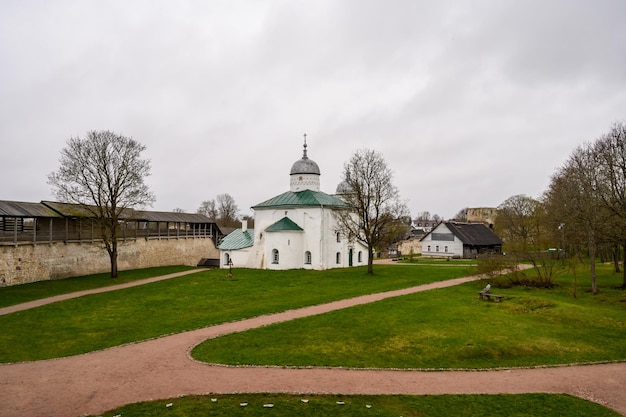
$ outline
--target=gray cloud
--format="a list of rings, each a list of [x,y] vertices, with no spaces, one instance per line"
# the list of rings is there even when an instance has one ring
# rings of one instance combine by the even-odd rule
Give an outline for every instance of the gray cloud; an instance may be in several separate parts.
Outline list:
[[[281,0],[204,2],[191,0],[178,2],[8,1],[0,3],[0,135],[3,143],[1,172],[6,181],[1,199],[36,201],[51,197],[46,175],[57,168],[58,156],[67,139],[94,129],[109,129],[131,136],[147,146],[146,157],[152,160],[153,174],[148,180],[157,197],[154,209],[195,211],[202,201],[229,192],[246,215],[249,207],[287,189],[290,165],[301,156],[302,133],[309,133],[309,156],[321,166],[323,191],[334,192],[344,163],[360,146],[380,150],[395,173],[396,183],[414,215],[425,210],[448,218],[465,206],[496,206],[514,194],[541,195],[552,173],[578,144],[598,138],[615,120],[623,120],[626,106],[626,30],[621,21],[626,12],[622,0],[577,1],[405,1],[351,0],[306,2]]]

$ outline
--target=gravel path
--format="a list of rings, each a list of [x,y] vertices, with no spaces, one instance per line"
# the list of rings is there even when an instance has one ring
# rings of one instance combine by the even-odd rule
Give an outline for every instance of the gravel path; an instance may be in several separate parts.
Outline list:
[[[432,372],[400,370],[368,370],[315,368],[299,369],[271,367],[231,367],[210,365],[194,361],[189,355],[190,349],[204,340],[225,334],[381,300],[385,298],[454,285],[480,278],[467,277],[400,290],[370,295],[233,322],[67,358],[4,365],[0,365],[0,416],[37,416],[74,417],[87,414],[97,414],[128,403],[193,394],[253,392],[360,394],[403,394],[486,393],[567,393],[603,404],[626,416],[626,363],[548,368],[483,371],[454,371]]]

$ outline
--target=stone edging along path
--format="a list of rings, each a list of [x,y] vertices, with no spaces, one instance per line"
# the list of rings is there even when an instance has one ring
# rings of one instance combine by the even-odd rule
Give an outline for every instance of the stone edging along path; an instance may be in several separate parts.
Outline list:
[[[67,358],[0,365],[0,417],[16,415],[74,417],[87,414],[97,414],[129,403],[197,394],[220,394],[246,392],[261,392],[323,394],[468,394],[525,393],[538,392],[571,394],[606,405],[626,416],[626,363],[527,369],[480,371],[451,371],[429,372],[410,370],[373,370],[322,368],[240,367],[219,366],[196,362],[188,356],[192,348],[208,338],[381,300],[386,298],[455,285],[479,279],[475,276],[434,283],[411,288],[369,295],[232,322]]]

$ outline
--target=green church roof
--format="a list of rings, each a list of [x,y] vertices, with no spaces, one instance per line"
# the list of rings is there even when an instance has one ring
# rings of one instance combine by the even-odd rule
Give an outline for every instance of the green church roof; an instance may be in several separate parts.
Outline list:
[[[254,242],[254,233],[253,229],[249,229],[244,232],[240,227],[224,237],[220,244],[218,245],[218,249],[223,250],[233,250],[242,249],[248,247],[252,247]]]
[[[266,228],[265,230],[266,232],[285,231],[302,231],[304,230],[293,221],[287,217],[283,217],[282,219]]]
[[[319,207],[323,206],[341,208],[347,208],[348,206],[344,201],[338,198],[319,191],[315,191],[307,189],[295,192],[289,191],[284,193],[251,207],[254,209],[259,209],[281,207],[302,207],[306,206],[311,207]]]

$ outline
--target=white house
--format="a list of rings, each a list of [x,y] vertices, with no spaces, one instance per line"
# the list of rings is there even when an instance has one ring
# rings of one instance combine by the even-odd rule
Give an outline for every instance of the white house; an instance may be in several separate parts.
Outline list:
[[[307,146],[305,137],[303,156],[292,165],[290,173],[290,190],[253,206],[255,222],[254,230],[248,229],[244,226],[225,237],[218,247],[221,254],[221,264],[224,269],[230,266],[263,269],[295,269],[300,268],[321,270],[325,269],[355,266],[367,264],[367,247],[357,241],[349,241],[340,231],[334,214],[339,210],[350,210],[349,206],[340,198],[320,191],[320,174],[319,165],[307,157]]]
[[[421,239],[422,253],[422,257],[441,257],[464,258],[474,258],[483,253],[500,253],[502,246],[502,240],[495,235],[492,230],[482,223],[474,223],[449,221],[440,223]]]

